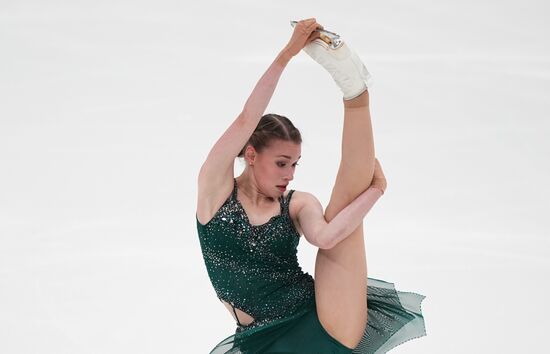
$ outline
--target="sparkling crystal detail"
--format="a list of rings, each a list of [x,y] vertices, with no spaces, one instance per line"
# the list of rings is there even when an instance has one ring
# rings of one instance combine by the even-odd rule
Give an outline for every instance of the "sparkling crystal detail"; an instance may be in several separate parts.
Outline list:
[[[207,225],[196,224],[204,260],[210,279],[218,297],[230,303],[234,303],[236,308],[250,315],[255,320],[245,328],[259,326],[293,314],[314,300],[314,281],[311,275],[302,271],[298,263],[297,250],[300,235],[296,231],[287,207],[294,191],[289,191],[287,197],[279,199],[281,213],[262,225],[252,225],[237,197],[237,185],[235,180],[234,190]]]

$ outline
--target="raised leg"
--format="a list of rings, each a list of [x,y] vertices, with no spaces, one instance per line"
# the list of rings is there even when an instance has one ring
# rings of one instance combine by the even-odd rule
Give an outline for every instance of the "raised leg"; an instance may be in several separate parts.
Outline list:
[[[361,339],[367,324],[367,272],[366,255],[362,223],[352,234],[331,249],[319,249],[316,257],[315,270],[315,282],[316,304],[320,322],[329,334],[349,348],[355,348]],[[375,163],[374,145],[369,105],[369,93],[366,91],[352,100],[344,100],[344,117],[341,161],[329,203],[325,211],[325,219],[329,221],[363,191],[367,189],[372,181]]]

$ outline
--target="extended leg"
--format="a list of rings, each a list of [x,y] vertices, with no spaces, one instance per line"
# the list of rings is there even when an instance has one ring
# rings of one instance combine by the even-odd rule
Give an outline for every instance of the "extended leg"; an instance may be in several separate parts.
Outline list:
[[[359,342],[366,327],[367,319],[367,271],[366,256],[362,224],[352,234],[331,249],[318,249],[315,267],[315,279],[316,303],[320,321],[327,332],[349,348],[354,348]],[[344,120],[341,161],[330,201],[325,211],[325,219],[329,221],[370,185],[374,171],[374,145],[369,106],[369,94],[367,90],[352,100],[344,100]]]

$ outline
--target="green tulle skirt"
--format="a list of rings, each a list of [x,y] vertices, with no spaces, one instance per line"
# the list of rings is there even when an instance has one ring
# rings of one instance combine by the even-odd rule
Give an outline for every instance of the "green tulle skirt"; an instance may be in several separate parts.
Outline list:
[[[376,354],[385,353],[406,341],[426,335],[425,324],[421,309],[421,303],[425,296],[415,293],[397,291],[392,283],[368,277],[367,282],[367,300],[368,314],[367,327],[359,344],[354,348],[348,348],[330,335],[323,327],[319,321],[315,304],[315,298],[290,316],[258,326],[240,328],[233,334],[216,345],[210,354],[232,353],[255,354],[265,353],[334,354],[347,353]]]

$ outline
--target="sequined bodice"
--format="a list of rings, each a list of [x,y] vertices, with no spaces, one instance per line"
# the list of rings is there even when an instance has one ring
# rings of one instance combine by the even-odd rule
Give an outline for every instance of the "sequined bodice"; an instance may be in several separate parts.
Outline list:
[[[197,220],[197,229],[203,256],[209,277],[218,297],[230,303],[255,318],[255,323],[264,322],[284,317],[293,313],[307,302],[314,300],[314,279],[308,272],[304,273],[298,263],[297,250],[300,236],[293,225],[288,206],[294,190],[290,191],[286,198],[279,197],[281,212],[262,225],[251,225],[244,209],[237,198],[237,183],[235,178],[232,193],[210,221],[203,225]]]

